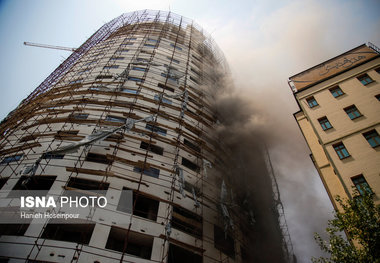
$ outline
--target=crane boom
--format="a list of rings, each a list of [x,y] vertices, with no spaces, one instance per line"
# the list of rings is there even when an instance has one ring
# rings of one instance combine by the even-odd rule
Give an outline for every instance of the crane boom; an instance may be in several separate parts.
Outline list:
[[[76,50],[76,48],[74,48],[58,46],[43,44],[28,42],[24,42],[24,45],[31,46],[39,47],[44,48],[56,49],[61,50],[70,51],[75,52]]]

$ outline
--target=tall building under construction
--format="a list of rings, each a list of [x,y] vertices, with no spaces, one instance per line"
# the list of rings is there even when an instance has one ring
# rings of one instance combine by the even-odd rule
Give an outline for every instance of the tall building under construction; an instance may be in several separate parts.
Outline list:
[[[380,51],[374,44],[362,45],[291,77],[289,82],[300,109],[294,115],[311,151],[311,157],[332,202],[335,208],[339,208],[334,198],[338,195],[344,198],[352,198],[355,188],[360,195],[366,192],[373,194],[375,203],[380,203],[380,179],[379,174],[380,166]]]
[[[247,171],[245,180],[253,182],[253,190],[241,183],[228,162],[234,159],[228,149],[224,149],[216,131],[219,121],[212,104],[218,91],[224,88],[228,69],[223,55],[210,37],[193,21],[169,12],[143,10],[122,15],[104,25],[62,63],[45,81],[2,121],[0,128],[1,139],[0,143],[1,207],[3,214],[17,213],[17,195],[11,195],[16,190],[42,190],[46,193],[72,191],[89,195],[100,189],[109,202],[105,207],[97,206],[73,223],[51,218],[37,224],[32,217],[24,223],[0,224],[0,255],[4,262],[163,262],[291,262],[293,257],[281,219],[280,199],[276,197],[267,158],[263,155],[259,160],[266,168],[261,171]],[[129,193],[132,199],[132,209],[128,210],[123,204]],[[255,196],[255,186],[261,190],[262,196]],[[256,173],[256,179],[249,178]]]

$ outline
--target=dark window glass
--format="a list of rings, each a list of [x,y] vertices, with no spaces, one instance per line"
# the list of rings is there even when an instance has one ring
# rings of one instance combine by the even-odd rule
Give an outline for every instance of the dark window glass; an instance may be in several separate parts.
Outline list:
[[[95,78],[98,79],[111,79],[114,77],[111,75],[99,75]]]
[[[111,66],[106,66],[102,68],[104,69],[116,69],[120,66],[118,65],[109,65]]]
[[[20,154],[22,155],[15,155],[6,157],[2,160],[0,164],[7,164],[7,163],[19,161],[22,157],[24,155]]]
[[[191,161],[183,157],[182,158],[182,162],[181,164],[186,167],[196,172],[199,172],[200,169],[198,165]]]
[[[151,257],[153,242],[153,237],[148,235],[143,234],[112,226],[110,231],[106,245],[106,248],[109,249],[121,252],[125,249],[125,253],[146,259],[150,259]],[[125,236],[128,236],[128,240],[126,240]]]
[[[85,160],[87,161],[99,163],[106,164],[111,164],[114,162],[111,160],[107,159],[107,156],[102,154],[93,153],[89,152],[87,155]]]
[[[323,130],[327,130],[332,128],[332,126],[327,118],[328,117],[324,117],[319,119],[318,120]]]
[[[204,261],[203,260],[202,256],[184,248],[174,245],[171,243],[169,243],[168,262],[169,263],[178,263],[179,258],[181,263],[201,263]]]
[[[309,97],[311,98],[307,98],[306,100],[310,108],[312,108],[316,106],[318,106],[318,104],[314,97]]]
[[[5,185],[9,177],[1,177],[0,180],[0,189]]]
[[[163,97],[162,96],[161,100],[163,103],[172,104],[172,101]],[[155,100],[159,101],[160,99],[159,95],[156,94],[154,97]]]
[[[158,87],[162,88],[169,91],[174,92],[174,88],[169,87],[160,83],[158,83]]]
[[[133,196],[133,200],[135,203],[134,211],[134,215],[139,216],[156,222],[159,205],[159,201],[148,197],[141,194],[137,194],[134,191]]]
[[[21,177],[13,188],[12,190],[50,190],[50,189],[56,178],[56,176],[35,176],[31,177],[27,176],[21,176]]]
[[[358,191],[359,191],[360,195],[364,195],[366,193],[372,194],[373,193],[371,189],[368,184],[363,175],[359,175],[352,178],[351,179]]]
[[[376,130],[372,130],[370,131],[363,134],[363,135],[371,146],[372,147],[374,148],[380,145],[380,137]]]
[[[352,120],[362,116],[358,109],[357,109],[355,105],[351,105],[353,106],[350,106],[346,108],[344,108],[345,111],[350,118]]]
[[[342,159],[346,158],[350,156],[349,152],[348,152],[343,143],[339,143],[335,145],[333,145],[334,149],[336,152],[339,158]]]
[[[159,176],[160,170],[152,167],[143,169],[139,167],[134,167],[133,171],[136,172],[140,173],[143,172],[143,174],[156,178],[160,177]]]
[[[184,139],[184,144],[197,152],[200,152],[201,150],[199,146],[192,142],[186,139]]]
[[[43,153],[43,158],[46,159],[62,159],[64,158],[64,154],[59,154],[45,153],[44,155]]]
[[[125,123],[126,121],[126,119],[122,117],[120,117],[108,115],[105,120],[107,121],[121,123]]]
[[[225,254],[232,258],[236,257],[235,256],[234,241],[232,237],[228,234],[226,235],[224,231],[219,227],[214,225],[214,244],[215,248],[216,248]]]
[[[194,213],[183,208],[175,206],[173,206],[172,221],[172,227],[182,231],[198,238],[202,238],[202,217],[197,214]]]
[[[143,82],[143,79],[135,77],[128,77],[128,81],[129,80],[137,82]]]
[[[109,186],[109,183],[92,180],[85,179],[76,177],[71,177],[67,185],[69,187],[84,190],[90,190],[88,191],[95,190],[107,190]]]
[[[146,43],[146,44],[143,45],[146,47],[154,48],[155,46],[156,45]]]
[[[364,74],[360,76],[359,75],[358,79],[363,85],[367,85],[373,82],[373,80],[366,74]]]
[[[89,244],[89,243],[95,224],[57,224],[51,223],[46,226],[41,238],[50,239],[64,241],[73,242],[83,244]]]
[[[149,144],[143,141],[142,141],[140,145],[140,148],[147,150],[160,155],[163,155],[164,149],[161,147],[155,145]]]
[[[174,43],[170,43],[171,48],[172,47],[175,47],[176,49],[181,51],[182,49],[182,48],[178,46],[173,44]]]
[[[340,87],[336,86],[336,87],[330,89],[331,94],[335,97],[335,98],[343,95],[344,94]]]
[[[28,228],[29,226],[29,224],[0,224],[0,236],[4,235],[19,236],[23,236]],[[1,263],[1,259],[0,257],[0,261]]]
[[[376,97],[379,102],[380,100],[380,94],[374,96]]]
[[[132,66],[132,70],[143,71],[143,72],[147,71],[147,68],[138,67],[134,66],[133,68]]]
[[[150,124],[146,124],[146,128],[145,126],[146,129],[159,134],[165,136],[166,136],[167,132],[168,131],[164,129],[154,125]]]
[[[71,116],[75,119],[87,119],[89,115],[90,114],[85,114],[77,113],[79,114],[74,114]]]

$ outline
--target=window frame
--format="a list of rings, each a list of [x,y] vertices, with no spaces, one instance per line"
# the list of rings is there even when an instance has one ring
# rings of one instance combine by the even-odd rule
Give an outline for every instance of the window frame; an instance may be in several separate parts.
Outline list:
[[[354,104],[344,108],[344,110],[350,119],[353,120],[363,116],[356,106]]]
[[[329,89],[329,90],[334,98],[337,98],[344,95],[345,94],[342,89],[338,86],[335,86]]]
[[[339,159],[342,160],[350,157],[351,156],[346,147],[343,143],[344,142],[340,142],[333,145],[332,145]]]
[[[373,192],[371,188],[363,175],[364,174],[361,174],[353,177],[351,177],[351,180],[355,187],[358,191],[361,196],[362,196],[366,193],[365,192],[371,195],[373,194]],[[363,188],[365,189],[362,189]]]
[[[333,127],[332,125],[326,116],[319,118],[318,121],[324,131],[334,128]],[[326,125],[327,124],[329,125]],[[328,126],[330,127],[327,127]]]
[[[369,84],[374,82],[374,80],[366,73],[364,74],[363,74],[357,77],[357,78],[361,83],[362,84],[365,86],[367,86]]]
[[[311,97],[306,98],[306,101],[309,107],[309,108],[313,108],[319,106],[318,102],[317,101],[314,97],[315,96],[311,96]]]
[[[362,134],[372,148],[375,148],[380,146],[380,137],[378,133],[374,128],[373,130],[371,130]],[[373,143],[370,142],[372,141]]]

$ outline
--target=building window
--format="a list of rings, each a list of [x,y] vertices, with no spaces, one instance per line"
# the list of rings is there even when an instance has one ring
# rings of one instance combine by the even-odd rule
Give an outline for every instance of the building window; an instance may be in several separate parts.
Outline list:
[[[113,79],[113,76],[111,75],[99,75],[95,78],[98,79]]]
[[[168,59],[173,62],[177,64],[181,63],[180,62],[179,60],[172,58],[168,56],[167,59]]]
[[[380,100],[380,94],[374,96],[376,97],[379,102]]]
[[[124,39],[127,41],[130,41],[137,40],[137,38],[133,37],[129,37]]]
[[[363,135],[370,145],[374,148],[380,146],[380,137],[377,131],[375,130],[371,130],[371,131],[364,133],[363,134]]]
[[[46,153],[44,154],[43,155],[43,159],[62,159],[64,158],[64,154],[58,154]]]
[[[156,178],[158,178],[160,173],[160,170],[152,167],[149,168],[145,168],[143,169],[139,167],[134,167],[133,171],[139,173],[143,172],[143,174]]]
[[[360,76],[359,75],[358,79],[363,85],[367,85],[373,82],[373,80],[366,74],[364,74]]]
[[[159,201],[148,197],[141,194],[136,194],[136,192],[133,192],[133,202],[135,202],[134,213],[134,215],[148,219],[154,221],[156,221],[159,207]]]
[[[358,191],[359,191],[360,195],[364,195],[366,193],[371,194],[373,193],[369,185],[365,179],[363,175],[359,175],[357,176],[351,178],[351,179]]]
[[[174,43],[170,43],[171,48],[172,47],[176,47],[174,48],[180,51],[182,51],[182,48],[178,46],[173,44]]]
[[[323,117],[319,119],[318,120],[323,130],[327,130],[332,128],[332,126],[327,118],[328,117]]]
[[[163,155],[164,150],[163,148],[156,145],[154,145],[147,143],[143,141],[142,141],[140,145],[140,148],[143,149],[147,150],[160,155]]]
[[[342,142],[339,143],[334,145],[333,146],[333,147],[337,154],[340,159],[343,159],[349,157],[350,155],[349,153]]]
[[[159,40],[150,38],[148,38],[147,41],[157,43],[159,42]]]
[[[175,206],[173,206],[172,221],[172,227],[198,238],[202,238],[202,217],[197,214],[194,213],[183,208]]]
[[[340,96],[344,95],[344,94],[340,87],[338,86],[331,88],[330,91],[332,95],[336,98]]]
[[[115,69],[119,68],[119,65],[109,65],[111,66],[106,66],[102,68],[104,69]]]
[[[174,245],[171,243],[169,243],[168,262],[169,263],[177,263],[179,258],[181,262],[182,263],[201,263],[204,261],[203,260],[202,256],[195,253],[194,252],[179,246]]]
[[[0,236],[6,235],[17,236],[23,236],[28,228],[29,226],[29,224],[6,224],[2,223],[1,225],[0,223]],[[1,259],[2,259],[0,256],[0,262],[2,262]],[[5,262],[7,262],[6,260]]]
[[[15,155],[6,157],[2,160],[0,164],[7,164],[13,162],[19,161],[21,159],[23,155],[22,154],[20,155]]]
[[[77,113],[79,114],[74,114],[71,116],[75,119],[87,119],[89,115],[90,114]]]
[[[139,82],[143,82],[143,79],[134,77],[128,77],[127,79],[131,81]]]
[[[163,97],[161,99],[162,102],[168,104],[172,104],[172,101]],[[155,100],[159,101],[160,100],[160,96],[156,94],[154,97]]]
[[[169,74],[163,73],[161,73],[161,76],[165,78],[167,78],[172,81],[175,81],[176,83],[177,79],[173,77],[172,78]]]
[[[318,106],[318,104],[314,97],[309,97],[311,98],[307,98],[306,100],[310,108],[312,108],[316,106]]]
[[[351,105],[351,106],[344,108],[345,111],[350,118],[352,120],[362,116],[358,109],[357,109],[355,105]]]
[[[17,191],[19,190],[28,190],[39,191],[38,194],[40,196],[45,196],[48,192],[53,184],[56,178],[56,176],[35,176],[31,177],[27,176],[21,176],[21,178],[17,181],[16,185],[11,189],[13,190],[8,194],[8,198],[20,197],[19,196],[25,191]]]
[[[80,83],[84,80],[80,79],[78,79],[76,80],[70,81],[69,84],[75,84]]]
[[[147,70],[147,68],[145,68],[133,66],[132,69],[133,70],[141,71],[146,72]]]
[[[162,88],[169,91],[174,92],[174,88],[169,87],[160,83],[158,83],[158,87]]]
[[[106,155],[94,153],[89,152],[87,155],[85,160],[87,161],[99,163],[105,164],[109,164],[109,165],[113,163],[113,161],[108,159]]]
[[[143,45],[146,47],[154,48],[155,46],[156,45],[146,43],[146,44]]]
[[[183,157],[182,156],[182,160],[181,164],[186,167],[196,172],[199,172],[200,169],[198,165],[191,161]]]
[[[129,89],[125,88],[121,88],[121,92],[132,94],[137,94],[140,92],[137,90]]]
[[[379,75],[380,73],[380,67],[376,69],[375,70]]]
[[[62,241],[73,242],[83,244],[89,244],[91,237],[95,224],[63,224],[49,223],[46,227],[41,237],[46,239],[50,239]]]
[[[168,131],[155,125],[150,124],[146,124],[146,128],[145,126],[146,129],[161,135],[166,136],[167,132]]]
[[[147,235],[121,228],[112,226],[110,231],[106,245],[106,248],[116,251],[122,252],[142,258],[150,260],[151,256],[153,244],[153,237],[148,235]],[[125,236],[128,236],[128,240],[126,240]]]
[[[215,225],[214,226],[214,247],[221,251],[228,256],[232,258],[236,257],[235,256],[234,241],[232,237],[228,234],[226,236],[225,231],[224,231],[219,227]]]
[[[69,187],[82,190],[94,191],[95,190],[107,190],[109,186],[109,183],[105,182],[98,181],[85,179],[76,177],[71,177],[67,185]]]
[[[106,121],[114,122],[119,123],[125,123],[126,121],[126,119],[122,117],[120,117],[108,115],[105,120]]]
[[[200,147],[196,144],[190,141],[185,138],[184,140],[184,144],[197,152],[200,153],[201,151]]]
[[[0,189],[5,185],[9,177],[3,177],[1,178],[0,179]]]

